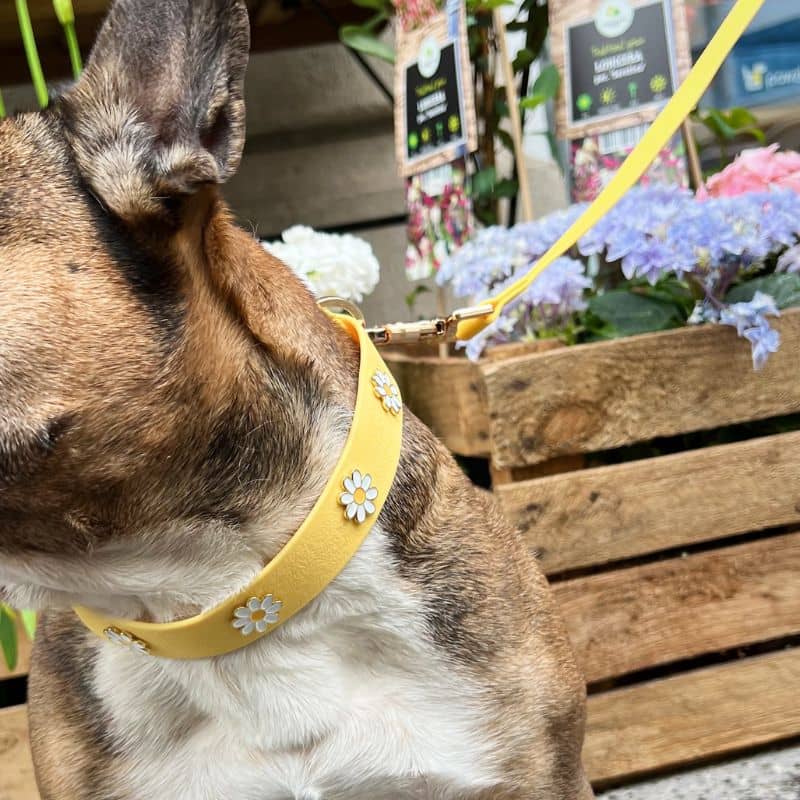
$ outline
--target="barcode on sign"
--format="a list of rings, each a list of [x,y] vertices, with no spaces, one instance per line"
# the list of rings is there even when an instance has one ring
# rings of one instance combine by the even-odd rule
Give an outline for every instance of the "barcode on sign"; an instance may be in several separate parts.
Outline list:
[[[598,136],[598,147],[601,155],[606,155],[614,153],[618,153],[629,150],[635,147],[648,129],[649,125],[640,125],[607,133],[603,133]]]

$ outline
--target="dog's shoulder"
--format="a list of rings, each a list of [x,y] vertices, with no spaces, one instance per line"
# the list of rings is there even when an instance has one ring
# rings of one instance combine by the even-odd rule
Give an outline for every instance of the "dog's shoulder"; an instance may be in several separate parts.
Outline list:
[[[49,612],[41,615],[34,644],[32,666],[29,682],[29,708],[31,740],[37,779],[43,800],[53,797],[112,798],[103,792],[105,767],[114,757],[114,742],[109,738],[103,706],[94,689],[92,680],[97,642],[72,612]]]

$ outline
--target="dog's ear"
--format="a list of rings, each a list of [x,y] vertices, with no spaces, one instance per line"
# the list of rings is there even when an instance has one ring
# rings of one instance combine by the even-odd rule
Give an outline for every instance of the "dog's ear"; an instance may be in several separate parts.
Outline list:
[[[129,221],[163,212],[167,200],[192,193],[204,184],[223,182],[234,173],[240,160],[245,138],[244,79],[249,49],[249,22],[244,0],[116,0],[101,30],[83,76],[59,104],[80,172],[100,201],[117,216]]]

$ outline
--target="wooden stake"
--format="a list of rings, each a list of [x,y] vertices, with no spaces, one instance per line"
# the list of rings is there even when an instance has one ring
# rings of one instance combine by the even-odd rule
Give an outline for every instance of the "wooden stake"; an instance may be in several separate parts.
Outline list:
[[[522,142],[522,130],[519,109],[519,100],[509,51],[507,43],[505,22],[499,7],[493,11],[493,21],[499,47],[499,53],[503,71],[511,125],[511,136],[513,141],[519,188],[519,196],[522,213],[522,221],[533,221],[533,211],[530,190]]]
[[[686,149],[689,172],[695,191],[701,187],[704,183],[701,164],[694,136],[691,127],[691,123],[689,119],[685,119],[681,126],[681,129]]]

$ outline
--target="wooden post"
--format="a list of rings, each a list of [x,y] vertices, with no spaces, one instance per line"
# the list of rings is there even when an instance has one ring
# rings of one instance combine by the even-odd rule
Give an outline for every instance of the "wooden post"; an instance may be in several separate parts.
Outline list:
[[[519,188],[518,192],[522,211],[522,221],[533,221],[533,211],[530,190],[522,142],[522,130],[519,109],[519,102],[510,54],[508,50],[505,22],[500,8],[495,8],[493,12],[493,20],[499,48],[500,61],[502,65],[511,125],[511,136],[513,141]]]
[[[704,183],[701,164],[694,136],[691,127],[691,121],[687,119],[682,122],[681,128],[682,134],[686,149],[689,172],[695,191],[701,187]]]

